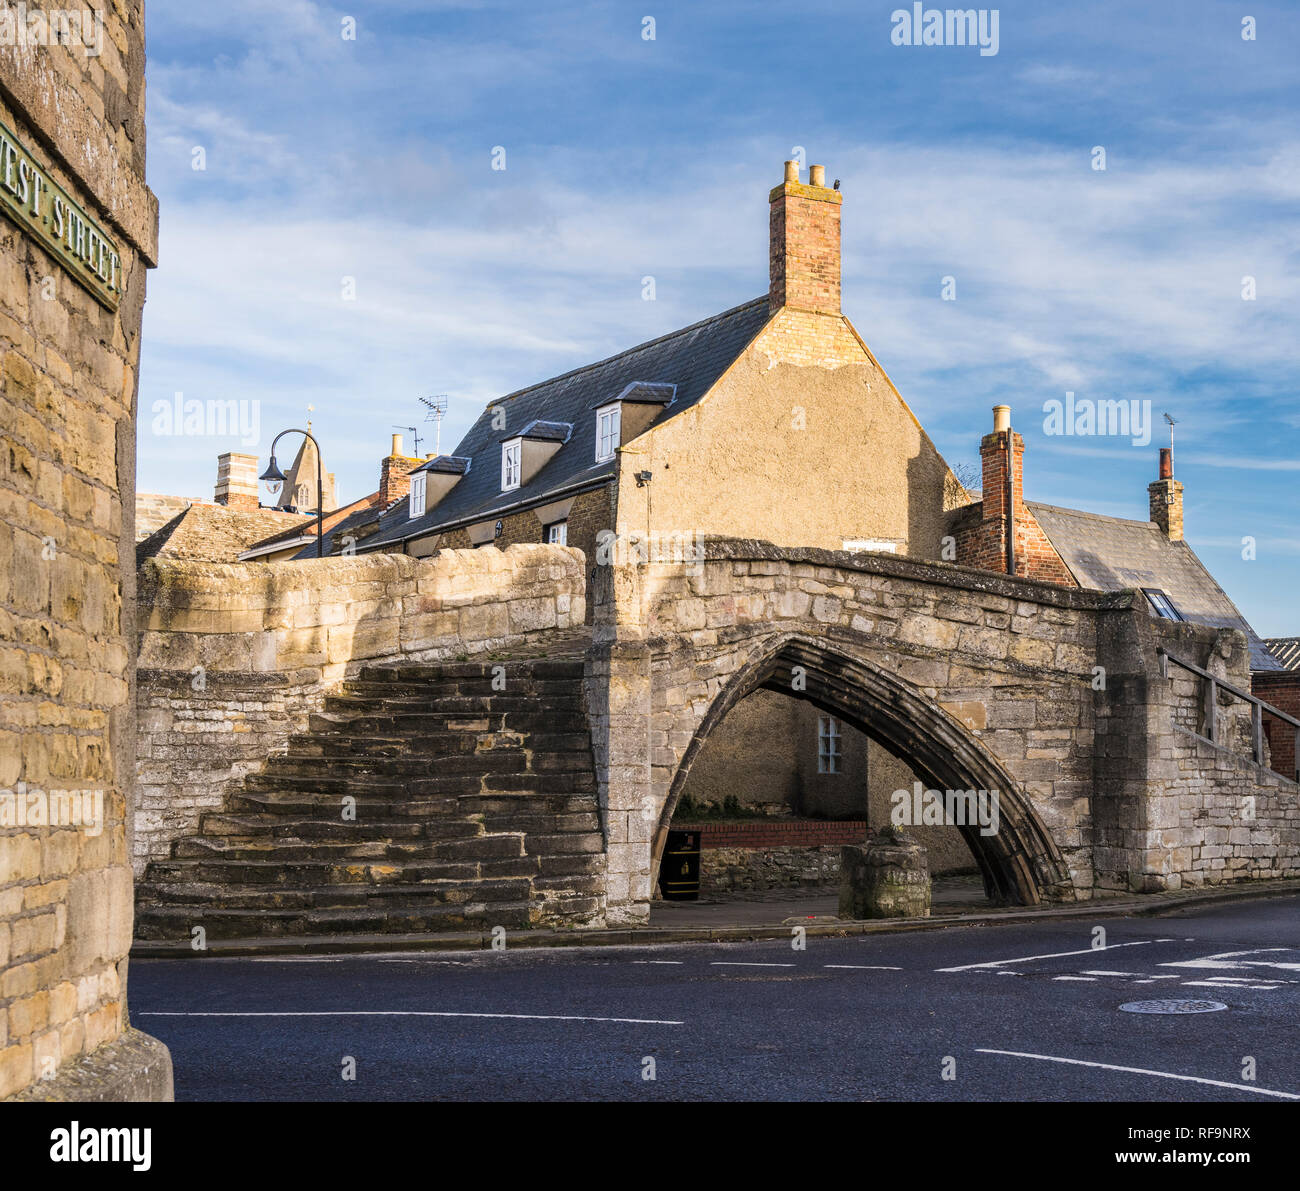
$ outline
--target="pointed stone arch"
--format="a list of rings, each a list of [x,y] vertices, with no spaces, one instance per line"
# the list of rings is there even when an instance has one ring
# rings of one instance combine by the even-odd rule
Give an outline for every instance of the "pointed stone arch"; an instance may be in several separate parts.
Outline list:
[[[969,729],[905,681],[827,641],[791,634],[771,643],[732,677],[704,715],[673,776],[656,830],[652,868],[656,878],[669,826],[692,765],[710,734],[743,699],[763,688],[806,700],[850,724],[903,758],[928,785],[940,790],[957,789],[998,790],[999,832],[985,837],[974,827],[959,827],[980,869],[990,898],[998,902],[1027,905],[1073,899],[1073,887],[1064,859],[1032,804],[1009,773]],[[807,679],[801,691],[792,681],[796,667],[801,667]]]

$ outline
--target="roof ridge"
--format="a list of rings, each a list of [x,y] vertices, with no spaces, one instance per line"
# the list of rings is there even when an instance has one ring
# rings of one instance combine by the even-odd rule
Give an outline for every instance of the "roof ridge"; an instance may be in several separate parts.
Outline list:
[[[1158,527],[1154,521],[1115,517],[1111,515],[1097,513],[1086,510],[1076,509],[1048,504],[1044,502],[1025,500],[1024,503],[1027,507],[1045,509],[1070,515],[1082,516],[1112,523],[1145,527]]]
[[[524,395],[532,391],[581,374],[614,362],[624,357],[693,331],[769,300],[766,294],[705,318],[689,325],[625,349],[612,355],[513,391],[503,396],[492,399],[484,407],[485,411],[495,405]]]

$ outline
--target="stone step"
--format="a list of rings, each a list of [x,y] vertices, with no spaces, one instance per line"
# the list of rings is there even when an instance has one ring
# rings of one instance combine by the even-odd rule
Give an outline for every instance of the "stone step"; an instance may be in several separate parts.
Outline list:
[[[228,808],[233,812],[268,813],[287,817],[341,818],[343,795],[271,790],[264,791],[246,790],[228,797]],[[433,796],[390,792],[388,797],[371,794],[355,796],[355,811],[359,821],[381,821],[393,818],[425,819],[446,816],[454,818],[460,814],[455,796]],[[473,786],[476,779],[466,778],[465,787]]]
[[[377,715],[360,708],[349,710],[314,713],[309,717],[309,735],[331,736],[337,733],[348,733],[403,738],[412,733],[444,731],[500,731],[509,725],[512,730],[523,732],[545,730],[587,732],[586,716],[578,709],[564,711],[554,710],[509,713],[497,711],[468,716],[461,712],[444,712],[416,710]]]
[[[284,888],[273,886],[242,886],[199,882],[147,884],[143,886],[153,906],[186,907],[198,918],[208,909],[247,910],[336,909],[350,907],[373,909],[377,907],[418,908],[426,906],[525,901],[531,896],[532,880],[526,876],[436,880],[411,884],[361,885],[327,885]]]
[[[442,695],[433,700],[417,693],[387,694],[354,691],[346,693],[326,695],[324,702],[324,712],[363,715],[403,715],[423,712],[435,706],[440,714],[457,718],[481,715],[527,713],[537,711],[539,705],[561,713],[574,714],[584,710],[581,698],[574,694],[564,695],[559,692],[501,692],[479,695]]]
[[[191,928],[201,924],[209,938],[288,937],[322,934],[418,933],[503,926],[509,929],[525,929],[540,917],[540,910],[528,900],[513,902],[468,902],[458,905],[432,905],[417,907],[351,907],[331,909],[207,909],[195,914],[196,907],[155,906],[137,917],[137,938],[150,941],[192,940]]]
[[[434,858],[396,861],[376,860],[339,861],[311,860],[280,861],[263,859],[179,858],[150,862],[145,874],[145,883],[212,883],[229,886],[259,885],[289,887],[322,886],[331,884],[368,886],[452,879],[482,879],[485,865],[510,860],[522,861],[514,869],[538,871],[537,857],[524,856],[518,837],[513,838],[513,847],[503,842],[495,851],[484,841],[449,841],[437,846],[444,851]],[[457,863],[479,866],[472,875],[448,867]],[[478,849],[464,848],[469,843],[480,843]]]
[[[199,922],[216,938],[422,931],[598,921],[603,911],[604,856],[591,742],[583,695],[581,650],[575,656],[367,667],[335,693],[264,767],[228,796],[222,810],[203,813],[197,834],[176,842],[171,859],[150,864],[139,889],[138,935],[144,939],[189,938],[189,927]],[[504,663],[506,688],[492,688]],[[347,804],[357,818],[341,818]]]
[[[318,860],[338,863],[353,860],[399,861],[437,858],[437,845],[453,840],[479,838],[483,832],[482,823],[463,822],[451,825],[435,839],[395,840],[358,832],[358,838],[352,840],[276,838],[265,839],[194,836],[177,841],[173,850],[174,858],[262,859],[289,862]]]

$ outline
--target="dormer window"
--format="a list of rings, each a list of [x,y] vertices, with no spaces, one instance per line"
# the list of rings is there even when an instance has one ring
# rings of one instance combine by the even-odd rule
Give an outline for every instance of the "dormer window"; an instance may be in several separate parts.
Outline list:
[[[505,491],[518,488],[521,482],[522,442],[519,438],[502,444],[501,489]]]
[[[616,405],[597,412],[596,462],[612,459],[620,443],[621,408]]]
[[[409,494],[409,518],[414,519],[423,515],[426,508],[426,473],[418,472],[411,476]]]

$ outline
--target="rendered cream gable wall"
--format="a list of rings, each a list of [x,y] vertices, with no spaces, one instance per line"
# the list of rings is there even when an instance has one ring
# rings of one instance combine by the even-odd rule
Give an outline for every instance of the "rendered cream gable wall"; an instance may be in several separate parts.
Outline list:
[[[620,454],[619,533],[707,533],[764,539],[780,545],[840,549],[846,537],[896,541],[898,553],[938,560],[944,531],[943,510],[955,482],[945,462],[845,317],[794,310],[782,307],[702,401],[630,442]],[[629,482],[631,472],[651,470],[653,480],[641,488]]]

